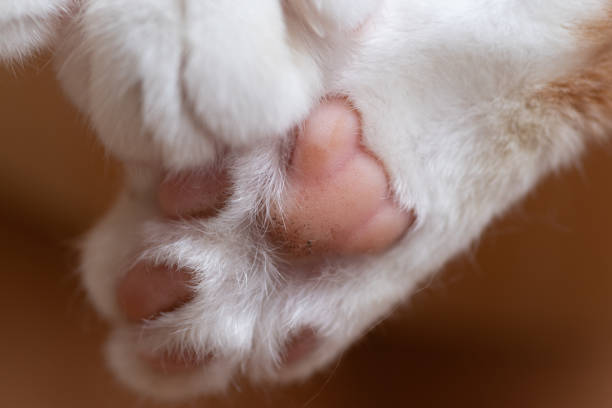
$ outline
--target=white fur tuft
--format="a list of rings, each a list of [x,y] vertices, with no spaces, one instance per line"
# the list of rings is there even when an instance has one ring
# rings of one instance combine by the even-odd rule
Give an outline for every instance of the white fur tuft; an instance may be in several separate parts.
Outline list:
[[[67,13],[70,0],[0,0],[0,60],[22,60],[35,51],[50,44],[54,39],[57,33],[59,20],[62,15]]]

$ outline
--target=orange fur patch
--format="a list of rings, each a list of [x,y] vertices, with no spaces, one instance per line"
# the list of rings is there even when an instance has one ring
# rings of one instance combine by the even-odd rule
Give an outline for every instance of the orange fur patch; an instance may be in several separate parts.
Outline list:
[[[568,108],[584,116],[584,118],[594,120],[602,114],[607,114],[612,120],[612,51],[590,62],[587,67],[567,77],[555,80],[537,94],[538,100],[554,106]]]
[[[561,114],[571,114],[573,119],[579,119],[587,130],[612,130],[612,120],[612,9],[604,18],[588,25],[580,27],[577,33],[579,41],[584,43],[584,49],[593,49],[592,55],[578,70],[568,76],[554,80],[535,94],[535,101],[542,103],[546,106],[559,109]]]
[[[610,6],[606,12],[604,12],[602,17],[596,20],[591,21],[587,24],[580,25],[572,30],[576,32],[579,39],[587,41],[591,43],[591,45],[601,45],[609,43],[612,36],[612,6]]]

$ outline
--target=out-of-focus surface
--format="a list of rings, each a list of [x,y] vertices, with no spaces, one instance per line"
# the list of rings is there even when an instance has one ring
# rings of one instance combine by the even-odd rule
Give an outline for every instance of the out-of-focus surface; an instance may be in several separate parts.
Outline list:
[[[612,190],[607,179],[612,172],[610,147],[593,147],[580,167],[548,179],[521,205],[491,227],[475,251],[451,263],[444,273],[423,284],[423,289],[387,322],[381,325],[342,358],[337,367],[300,386],[254,390],[245,385],[231,392],[229,397],[206,400],[186,406],[311,407],[522,407],[587,408],[612,407],[612,211]],[[44,64],[0,72],[0,256],[2,267],[0,288],[2,332],[0,339],[0,407],[143,407],[156,405],[140,399],[116,384],[105,369],[101,349],[106,329],[83,300],[75,270],[74,240],[106,209],[119,185],[119,167],[106,157],[78,115],[63,98]]]
[[[80,232],[108,206],[114,190],[118,187],[118,166],[106,158],[93,133],[89,132],[85,122],[63,97],[53,77],[53,73],[45,57],[36,62],[31,62],[25,67],[15,67],[11,70],[3,70],[0,64],[0,138],[2,145],[0,152],[0,213],[10,217],[13,222],[54,238],[70,237]]]

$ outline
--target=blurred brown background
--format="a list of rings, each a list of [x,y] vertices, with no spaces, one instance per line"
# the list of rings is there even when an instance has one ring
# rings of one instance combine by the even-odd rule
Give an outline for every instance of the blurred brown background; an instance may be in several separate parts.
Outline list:
[[[301,386],[254,390],[242,385],[225,398],[205,400],[186,406],[227,407],[396,407],[612,407],[612,189],[607,179],[612,173],[611,148],[602,146],[592,148],[579,167],[549,178],[526,201],[490,228],[478,246],[429,282],[406,306],[345,355],[337,367]],[[24,67],[0,71],[0,237],[2,325],[0,340],[0,407],[144,407],[157,405],[137,398],[116,384],[107,372],[100,351],[106,329],[83,300],[75,270],[75,239],[106,209],[119,185],[120,170],[104,153],[83,121],[61,96],[45,58]]]

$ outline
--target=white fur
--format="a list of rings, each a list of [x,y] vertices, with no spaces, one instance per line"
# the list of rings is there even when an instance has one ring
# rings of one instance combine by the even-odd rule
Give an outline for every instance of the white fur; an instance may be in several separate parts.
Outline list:
[[[582,46],[572,28],[604,15],[608,1],[600,0],[548,0],[533,2],[518,0],[353,1],[291,0],[283,7],[278,0],[246,1],[84,0],[69,27],[64,28],[57,53],[58,75],[72,100],[88,114],[107,147],[126,161],[129,170],[126,191],[85,242],[83,258],[84,281],[94,305],[118,327],[109,346],[109,361],[121,379],[145,393],[162,398],[178,398],[223,389],[239,371],[256,381],[286,381],[303,378],[328,363],[409,294],[416,284],[476,239],[487,223],[526,193],[542,175],[572,160],[585,146],[580,126],[595,130],[602,124],[584,123],[578,112],[560,112],[531,98],[540,87],[581,67],[592,50]],[[418,225],[401,243],[384,255],[329,265],[316,280],[287,277],[264,238],[258,214],[278,200],[285,183],[281,156],[285,135],[325,93],[346,94],[362,113],[365,143],[386,163],[399,204],[418,213]],[[164,221],[154,203],[154,190],[162,167],[178,170],[213,160],[220,145],[242,148],[225,158],[231,165],[235,192],[224,209],[215,219]],[[194,301],[147,324],[145,328],[134,328],[123,321],[115,303],[114,287],[122,272],[139,259],[193,269],[198,277]],[[170,377],[151,372],[136,359],[137,349],[186,348],[219,356],[212,366],[195,374]],[[305,326],[316,327],[325,345],[291,369],[277,367],[283,344],[291,333]],[[64,3],[47,1],[7,2],[0,3],[0,31],[33,18],[40,27]],[[37,42],[31,33],[12,30],[12,37],[0,37],[0,56],[28,52]]]
[[[29,55],[35,50],[52,42],[57,28],[58,20],[62,13],[66,13],[70,0],[0,0],[0,61],[13,59],[20,60]]]

